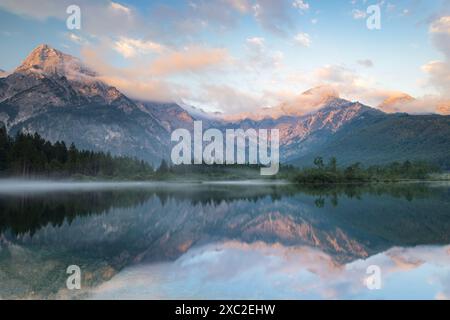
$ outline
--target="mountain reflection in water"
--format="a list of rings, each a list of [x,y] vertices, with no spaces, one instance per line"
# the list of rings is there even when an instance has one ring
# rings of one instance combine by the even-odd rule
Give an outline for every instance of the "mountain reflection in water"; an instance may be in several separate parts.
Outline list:
[[[290,185],[257,185],[187,184],[159,187],[146,187],[100,190],[0,194],[0,298],[271,298],[284,299],[307,298],[389,298],[393,291],[399,294],[396,298],[420,297],[433,298],[447,298],[449,291],[442,284],[449,278],[450,210],[450,187],[446,184],[415,184],[301,188]],[[370,264],[378,264],[386,274],[384,289],[375,292],[369,291],[363,284],[366,268]],[[83,290],[74,292],[65,289],[66,267],[74,264],[80,266],[83,274]],[[415,280],[418,290],[411,290]]]

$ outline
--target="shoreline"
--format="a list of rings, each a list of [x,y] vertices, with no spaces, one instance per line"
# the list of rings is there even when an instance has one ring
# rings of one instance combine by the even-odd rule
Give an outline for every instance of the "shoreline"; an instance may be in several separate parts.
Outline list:
[[[137,180],[72,180],[68,179],[64,180],[38,179],[8,178],[0,178],[0,194],[5,194],[19,192],[37,192],[82,190],[84,191],[95,190],[134,189],[150,188],[180,188],[188,186],[275,186],[322,187],[383,185],[406,184],[414,184],[423,183],[427,184],[442,183],[450,183],[450,179],[407,179],[388,181],[365,181],[326,183],[299,183],[284,179],[253,179],[231,180],[220,179],[212,180],[191,179],[187,180],[178,179],[174,180],[149,180],[145,181]]]

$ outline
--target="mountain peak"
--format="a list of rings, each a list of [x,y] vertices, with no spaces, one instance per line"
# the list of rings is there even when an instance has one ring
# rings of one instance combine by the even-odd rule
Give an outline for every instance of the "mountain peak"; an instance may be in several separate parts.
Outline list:
[[[33,50],[23,62],[15,71],[18,72],[32,72],[43,73],[49,75],[65,76],[72,79],[83,77],[94,77],[95,73],[82,64],[80,60],[70,55],[64,53],[45,44],[41,44]]]

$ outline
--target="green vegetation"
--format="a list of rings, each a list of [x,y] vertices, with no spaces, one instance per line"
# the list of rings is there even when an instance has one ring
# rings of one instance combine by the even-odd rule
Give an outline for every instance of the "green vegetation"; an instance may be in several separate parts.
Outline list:
[[[408,161],[425,161],[431,164],[436,165],[445,170],[450,170],[450,116],[428,115],[419,116],[404,114],[366,116],[354,121],[332,136],[328,142],[316,146],[306,155],[293,161],[292,164],[300,166],[311,163],[317,155],[327,159],[336,156],[341,166],[347,166],[353,163],[356,159],[367,166],[374,165],[387,165],[395,161],[401,162]]]
[[[297,170],[292,167],[285,168],[283,175],[290,180],[300,184],[324,184],[347,183],[387,182],[392,182],[406,180],[420,180],[429,179],[431,175],[439,172],[439,168],[424,162],[418,161],[414,162],[406,161],[402,163],[396,162],[382,166],[373,166],[365,167],[359,162],[343,168],[338,167],[336,158],[331,158],[326,164],[321,156],[314,160],[314,167]]]
[[[43,139],[37,134],[32,135],[28,134],[20,133],[14,138],[9,137],[4,127],[0,127],[0,176],[11,176],[28,178],[41,177],[61,178],[74,177],[80,179],[84,177],[109,178],[115,178],[119,179],[123,178],[140,180],[145,179],[153,174],[153,168],[145,162],[127,157],[114,157],[107,153],[88,151],[80,151],[72,144],[68,149],[64,142],[57,142],[53,144]]]
[[[196,164],[188,165],[184,165],[170,166],[163,160],[161,165],[155,174],[155,178],[163,180],[239,180],[261,179],[260,170],[260,165],[248,165],[250,164],[242,165],[222,165],[218,164],[208,165],[203,164],[201,165]]]
[[[170,166],[164,159],[156,171],[146,162],[128,157],[114,157],[107,153],[79,150],[72,144],[68,149],[64,142],[57,142],[53,144],[43,139],[37,134],[32,135],[20,133],[14,138],[9,137],[4,127],[0,129],[0,176],[9,176],[29,178],[47,177],[54,178],[99,179],[136,180],[246,180],[255,179],[282,179],[291,181],[298,184],[327,184],[350,183],[389,182],[408,180],[422,180],[427,179],[441,180],[446,177],[439,172],[439,168],[425,162],[415,161],[394,162],[387,165],[366,167],[359,162],[345,167],[339,167],[336,158],[331,158],[326,164],[322,157],[315,158],[313,167],[300,169],[292,166],[281,166],[279,174],[271,177],[264,177],[260,175],[260,165],[192,165]]]

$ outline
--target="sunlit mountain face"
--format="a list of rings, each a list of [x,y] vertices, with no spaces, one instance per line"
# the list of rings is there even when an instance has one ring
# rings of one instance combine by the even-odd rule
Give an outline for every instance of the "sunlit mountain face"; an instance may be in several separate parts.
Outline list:
[[[298,165],[311,163],[313,158],[319,155],[330,157],[334,156],[343,164],[364,160],[366,164],[382,164],[394,161],[417,160],[428,161],[449,168],[448,158],[449,142],[447,138],[450,129],[448,116],[430,115],[389,114],[379,109],[341,98],[337,91],[327,86],[321,86],[305,91],[293,100],[257,113],[245,113],[232,116],[212,114],[181,104],[138,100],[129,97],[103,80],[101,76],[78,59],[46,45],[38,45],[12,74],[0,80],[0,118],[11,136],[18,132],[37,133],[51,142],[64,141],[68,146],[72,143],[83,149],[110,152],[115,155],[133,156],[157,165],[161,160],[170,158],[170,136],[175,129],[183,128],[192,131],[194,121],[202,121],[205,128],[217,128],[224,133],[228,128],[245,129],[278,129],[280,133],[281,161]],[[385,100],[383,107],[392,107],[399,101],[412,101],[408,95]],[[370,152],[364,149],[371,144]],[[417,140],[419,134],[424,137]]]
[[[0,0],[0,299],[450,299],[450,185],[450,4],[449,0],[423,1],[390,0],[372,4],[364,0],[342,1],[293,0],[155,0],[151,1],[71,0]],[[214,129],[225,137],[226,130],[279,130],[280,174],[266,179],[252,176],[255,168],[199,165],[176,168],[171,156],[174,144],[170,136],[179,128],[193,136],[195,123],[201,122],[203,130]],[[67,288],[67,266],[78,266],[83,273],[80,291]],[[380,270],[380,285],[374,290],[367,278],[374,266]],[[370,167],[376,178],[363,180],[350,179]],[[398,170],[426,170],[412,177],[396,176]],[[299,179],[300,173],[318,178],[309,182]],[[329,183],[330,178],[349,178],[339,183]],[[35,164],[42,174],[29,174]],[[50,182],[48,177],[68,178]],[[375,174],[384,170],[383,180]]]

